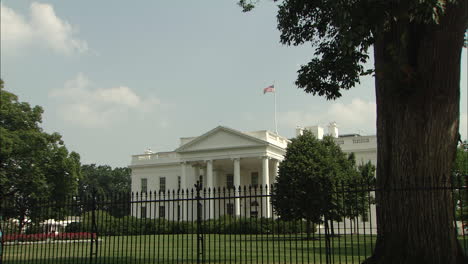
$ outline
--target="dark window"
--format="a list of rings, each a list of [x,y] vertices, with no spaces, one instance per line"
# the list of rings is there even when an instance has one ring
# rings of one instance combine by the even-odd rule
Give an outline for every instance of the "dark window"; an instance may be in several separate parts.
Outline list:
[[[159,179],[160,183],[159,181],[160,185],[160,192],[165,192],[166,190],[166,177],[160,177]]]
[[[178,190],[182,189],[181,188],[181,176],[178,176],[178,182],[177,187],[178,185]]]
[[[141,206],[140,210],[141,208],[140,217],[142,218],[146,218],[147,216],[147,208],[145,206]]]
[[[234,204],[230,203],[228,203],[227,206],[227,215],[231,215],[230,216],[234,215]]]
[[[229,189],[234,189],[234,175],[232,174],[227,174],[226,177],[226,187]]]
[[[203,219],[203,207],[200,203],[198,206],[197,204],[197,215],[202,217]]]
[[[159,216],[160,218],[164,218],[165,216],[165,207],[164,205],[160,205],[159,208]]]
[[[142,178],[141,181],[141,192],[147,192],[147,178]]]
[[[257,172],[252,172],[251,175],[251,186],[256,187],[258,186],[259,182],[259,173]]]
[[[251,208],[250,209],[250,216],[253,218],[257,218],[258,216],[258,209],[259,203],[255,200],[253,201],[251,201],[250,204]]]
[[[369,216],[367,212],[364,212],[364,213],[361,217],[362,222],[368,222],[369,220]]]

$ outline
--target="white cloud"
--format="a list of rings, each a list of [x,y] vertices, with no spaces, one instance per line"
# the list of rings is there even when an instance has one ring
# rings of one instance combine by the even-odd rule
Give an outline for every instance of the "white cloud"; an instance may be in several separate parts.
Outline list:
[[[17,13],[12,9],[6,6],[2,3],[0,4],[1,12],[1,29],[2,35],[1,42],[3,48],[9,51],[16,51],[30,45],[43,45],[52,49],[57,52],[64,54],[80,53],[88,51],[88,47],[86,41],[74,37],[76,30],[66,21],[56,16],[53,5],[33,2],[30,7],[30,17],[28,21],[23,15]]]
[[[350,103],[346,104],[338,102],[333,103],[326,109],[319,111],[308,110],[300,111],[290,111],[282,113],[279,113],[279,122],[284,125],[289,127],[319,125],[326,126],[330,121],[336,121],[340,128],[340,132],[353,132],[365,134],[375,134],[376,130],[376,107],[375,102],[367,101],[358,98],[354,98]]]
[[[19,45],[31,41],[33,33],[31,27],[25,20],[21,15],[17,14],[11,9],[3,5],[3,3],[0,3],[0,8],[1,16],[0,20],[2,47],[5,42],[5,45],[14,44]]]
[[[66,82],[63,89],[52,90],[49,94],[50,97],[59,99],[58,114],[65,121],[88,127],[100,127],[112,125],[120,121],[126,121],[130,114],[132,118],[147,113],[153,112],[160,103],[159,99],[152,97],[147,97],[143,98],[135,93],[133,90],[125,86],[121,86],[109,88],[96,88],[94,84],[83,74],[79,73],[75,78]]]

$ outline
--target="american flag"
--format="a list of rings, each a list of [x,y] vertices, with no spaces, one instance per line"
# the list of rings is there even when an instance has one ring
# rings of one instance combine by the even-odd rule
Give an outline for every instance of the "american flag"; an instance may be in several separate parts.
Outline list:
[[[274,85],[271,85],[263,89],[263,92],[264,94],[268,92],[275,92],[275,90]]]

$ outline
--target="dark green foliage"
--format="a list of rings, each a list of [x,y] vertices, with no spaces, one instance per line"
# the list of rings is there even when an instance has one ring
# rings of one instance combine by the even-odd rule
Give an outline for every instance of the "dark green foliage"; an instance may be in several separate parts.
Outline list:
[[[17,223],[17,222],[12,221],[12,219],[4,221],[0,221],[0,229],[3,235],[20,233],[19,232],[19,227]]]
[[[37,210],[37,206],[40,201],[44,202],[57,203],[70,195],[77,194],[77,183],[80,176],[80,156],[74,152],[69,153],[58,133],[47,134],[40,126],[43,110],[40,106],[31,107],[28,103],[19,101],[17,96],[4,90],[3,81],[0,81],[0,201],[13,206],[9,206],[10,210],[4,211],[4,216],[19,219],[21,227],[27,218],[36,222],[45,219],[55,217],[64,213],[64,208],[57,207],[46,214]]]
[[[100,209],[107,211],[113,216],[118,217],[129,215],[130,211],[130,201],[131,197],[129,194],[131,190],[131,170],[128,168],[112,168],[106,165],[99,165],[91,164],[81,166],[82,176],[78,186],[80,199],[90,202],[93,195],[100,201],[111,200],[113,201],[112,206],[104,204],[102,204]],[[92,204],[87,202],[84,211],[90,211]]]
[[[347,218],[354,219],[360,216],[366,219],[368,216],[371,204],[376,203],[374,198],[369,191],[375,188],[375,167],[370,161],[366,163],[358,166],[357,170],[350,170],[351,177],[344,181],[339,188],[344,193],[341,193],[344,206],[343,216]]]
[[[78,222],[73,222],[69,224],[65,227],[65,232],[68,233],[75,233],[80,232],[80,230],[81,224]]]
[[[456,158],[453,169],[454,180],[453,185],[457,188],[461,188],[456,191],[454,196],[455,204],[457,204],[456,211],[456,219],[460,221],[468,219],[468,189],[462,189],[463,186],[468,186],[468,143],[465,141],[464,143],[460,144],[457,150]]]
[[[127,216],[119,218],[112,216],[104,211],[95,211],[95,226],[93,227],[92,212],[88,212],[84,214],[80,223],[75,223],[68,225],[65,232],[86,232],[97,233],[101,236],[108,235],[140,235],[169,234],[193,234],[197,233],[197,223],[190,221],[172,221],[160,218],[158,219],[144,219],[131,216]],[[228,216],[224,216],[217,219],[202,221],[201,226],[203,233],[208,234],[270,234],[274,233],[279,234],[294,234],[306,232],[306,223],[303,221],[287,221],[262,218],[236,218]],[[316,226],[313,224],[311,232],[316,232]]]
[[[27,225],[25,232],[27,234],[31,234],[46,233],[44,226],[37,224],[33,224],[31,225]]]
[[[338,183],[343,182],[356,175],[354,168],[353,159],[349,160],[332,138],[327,136],[322,140],[318,140],[310,131],[304,131],[304,134],[292,140],[288,146],[284,161],[280,164],[279,171],[279,175],[272,189],[272,203],[275,211],[282,219],[289,220],[298,220],[305,219],[315,223],[320,223],[325,218],[331,220],[341,220],[343,213],[343,201],[338,197],[337,193]]]

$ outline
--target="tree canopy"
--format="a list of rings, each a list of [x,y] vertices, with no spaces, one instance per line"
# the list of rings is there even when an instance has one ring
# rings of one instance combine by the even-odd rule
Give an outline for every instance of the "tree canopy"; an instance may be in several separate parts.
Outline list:
[[[327,136],[322,140],[318,140],[311,132],[306,130],[303,134],[291,140],[287,148],[285,158],[280,164],[278,177],[273,186],[272,193],[272,202],[275,212],[282,218],[289,220],[305,219],[314,223],[318,223],[322,222],[324,218],[332,220],[340,220],[343,215],[343,206],[336,193],[339,182],[343,183],[347,179],[353,175],[354,164],[352,164],[353,160],[348,159],[331,137]]]
[[[28,103],[19,101],[17,96],[5,90],[2,81],[0,81],[0,200],[13,206],[14,210],[7,212],[9,217],[16,217],[22,221],[27,217],[34,220],[39,218],[34,206],[40,201],[55,202],[60,202],[66,197],[77,193],[78,181],[80,177],[80,157],[77,153],[68,151],[58,133],[47,134],[40,126],[43,111],[40,106],[31,107]],[[44,215],[40,217],[51,217]]]
[[[106,207],[101,209],[105,210],[114,216],[119,217],[127,215],[130,213],[130,208],[131,176],[131,170],[125,167],[121,168],[113,168],[107,165],[102,165],[90,164],[81,166],[82,177],[79,183],[79,195],[82,200],[86,201],[95,196],[102,200],[103,199],[109,199],[113,201],[113,205],[102,205]],[[84,208],[85,210],[89,210],[91,208]]]
[[[455,210],[457,220],[462,221],[468,219],[468,191],[466,187],[468,184],[468,144],[465,140],[465,142],[461,143],[457,149],[456,159],[453,168],[454,184],[457,188],[454,198],[456,202],[457,206]]]

